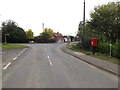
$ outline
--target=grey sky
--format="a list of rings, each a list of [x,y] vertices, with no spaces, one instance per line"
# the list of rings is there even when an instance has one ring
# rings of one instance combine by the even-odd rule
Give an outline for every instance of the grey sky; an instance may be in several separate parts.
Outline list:
[[[19,26],[26,30],[31,29],[32,29],[36,37],[38,35],[42,32],[42,25],[43,21],[45,23],[45,27],[53,29],[55,32],[59,32],[63,34],[64,35],[70,34],[71,35],[75,35],[75,31],[76,33],[78,29],[78,26],[79,22],[83,20],[83,1],[85,0],[0,0],[0,22],[10,19],[13,20],[18,23]],[[89,15],[94,8],[94,7],[99,5],[106,4],[109,2],[114,1],[120,1],[118,0],[86,0],[86,19],[90,19],[90,17]]]

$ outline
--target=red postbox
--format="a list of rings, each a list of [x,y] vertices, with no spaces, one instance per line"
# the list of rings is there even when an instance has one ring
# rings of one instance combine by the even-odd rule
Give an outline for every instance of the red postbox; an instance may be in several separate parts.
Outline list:
[[[98,38],[92,38],[91,41],[91,46],[98,46]]]

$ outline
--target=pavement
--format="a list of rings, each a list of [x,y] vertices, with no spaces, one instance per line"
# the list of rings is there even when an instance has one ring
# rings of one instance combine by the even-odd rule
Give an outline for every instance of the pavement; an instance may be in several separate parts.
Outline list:
[[[120,68],[119,70],[120,65],[114,64],[110,62],[99,59],[85,54],[78,52],[76,52],[67,48],[68,47],[64,46],[61,48],[62,50],[63,51],[81,60],[96,67],[100,69],[104,70],[115,75],[119,76],[120,78]]]
[[[2,87],[5,88],[118,88],[118,77],[105,71],[104,71],[92,66],[93,65],[88,64],[77,58],[62,51],[61,48],[61,47],[66,45],[62,43],[56,44],[58,43],[56,43],[52,44],[29,44],[29,47],[29,48],[25,50],[22,54],[7,67],[2,71]],[[12,51],[7,54],[15,53]],[[28,45],[28,44],[24,44],[27,45]]]

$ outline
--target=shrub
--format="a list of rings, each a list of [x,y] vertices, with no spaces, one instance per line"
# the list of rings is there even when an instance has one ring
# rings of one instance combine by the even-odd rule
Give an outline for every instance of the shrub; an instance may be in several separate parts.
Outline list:
[[[110,52],[110,43],[100,42],[98,45],[98,50],[100,53],[104,53],[109,54]],[[115,57],[120,58],[120,43],[116,42],[113,46],[112,44],[112,56]]]
[[[119,58],[120,58],[120,43],[116,42],[112,47],[112,56]]]
[[[101,42],[98,44],[98,52],[102,53],[106,53],[109,54],[109,50],[110,48],[109,43]]]
[[[91,41],[89,38],[85,38],[82,40],[82,44],[81,47],[86,50],[90,50],[90,49],[91,45],[90,47]]]

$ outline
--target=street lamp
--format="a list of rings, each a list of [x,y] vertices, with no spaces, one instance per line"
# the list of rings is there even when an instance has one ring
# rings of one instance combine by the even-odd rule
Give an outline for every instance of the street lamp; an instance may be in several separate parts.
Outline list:
[[[6,36],[10,35],[9,34],[5,34],[5,43],[7,43],[6,40]]]

